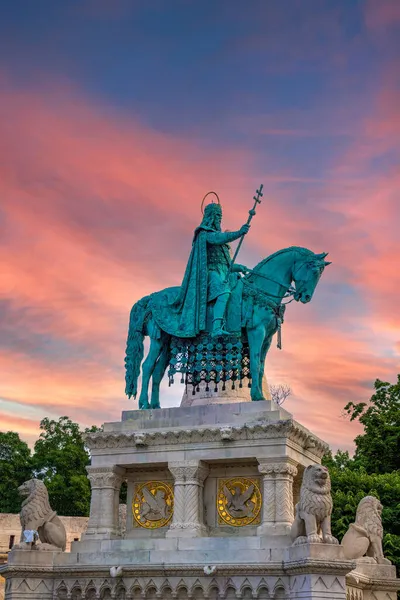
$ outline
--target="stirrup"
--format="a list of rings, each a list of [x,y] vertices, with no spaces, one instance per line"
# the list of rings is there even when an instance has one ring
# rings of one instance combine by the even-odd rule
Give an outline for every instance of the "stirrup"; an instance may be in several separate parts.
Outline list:
[[[213,329],[211,333],[211,337],[228,336],[230,335],[230,333],[224,330],[222,326],[224,319],[220,318],[217,318],[213,320]],[[214,328],[214,324],[216,321],[220,321],[221,325],[217,328]]]

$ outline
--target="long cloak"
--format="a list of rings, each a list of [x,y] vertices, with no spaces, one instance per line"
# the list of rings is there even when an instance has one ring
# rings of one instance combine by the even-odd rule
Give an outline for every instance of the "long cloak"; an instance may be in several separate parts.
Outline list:
[[[170,288],[152,295],[151,303],[153,314],[159,327],[170,335],[183,338],[193,338],[206,329],[207,291],[208,279],[207,256],[207,232],[215,232],[215,230],[201,225],[195,231],[191,251],[182,283],[181,288]]]

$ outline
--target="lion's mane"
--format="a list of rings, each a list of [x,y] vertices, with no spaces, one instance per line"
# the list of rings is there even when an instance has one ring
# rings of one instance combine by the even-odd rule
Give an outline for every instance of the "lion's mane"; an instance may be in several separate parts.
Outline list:
[[[373,536],[377,536],[382,539],[383,535],[383,531],[381,517],[382,506],[380,502],[376,497],[370,496],[365,496],[360,502],[357,508],[355,524],[364,529],[367,533],[369,538]]]
[[[41,480],[35,479],[31,479],[20,486],[19,490],[24,493],[28,492],[28,496],[22,503],[20,515],[20,519],[22,530],[36,530],[54,517],[56,513],[51,508],[49,503],[48,492],[45,485]]]
[[[332,499],[330,494],[331,488],[331,484],[329,474],[326,468],[319,465],[312,465],[305,470],[301,487],[300,494],[299,510],[307,514],[315,515],[319,521],[322,521],[324,518],[332,513]],[[327,478],[323,480],[319,479],[322,471],[327,472],[328,474]]]

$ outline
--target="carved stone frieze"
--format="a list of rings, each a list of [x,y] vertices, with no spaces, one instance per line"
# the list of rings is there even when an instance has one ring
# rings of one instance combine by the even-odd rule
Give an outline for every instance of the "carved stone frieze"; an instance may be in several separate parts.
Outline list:
[[[93,432],[85,435],[85,443],[90,449],[137,448],[139,452],[142,446],[152,447],[207,442],[216,442],[227,441],[227,435],[231,442],[237,441],[271,439],[286,437],[306,450],[312,450],[313,454],[319,457],[323,456],[328,447],[325,443],[315,437],[307,430],[291,419],[286,419],[273,422],[267,421],[254,424],[246,424],[242,426],[222,427],[194,427],[190,429],[172,429],[164,431],[151,431],[135,432]]]

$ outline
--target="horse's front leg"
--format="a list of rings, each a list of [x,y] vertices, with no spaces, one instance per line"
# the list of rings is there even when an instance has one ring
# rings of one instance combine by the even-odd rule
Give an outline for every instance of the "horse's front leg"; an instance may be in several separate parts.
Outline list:
[[[265,327],[260,324],[257,326],[247,330],[247,334],[249,346],[250,358],[250,370],[252,382],[251,389],[251,397],[252,401],[260,401],[265,400],[260,383],[260,378],[261,360],[263,344],[265,336]]]
[[[162,346],[160,340],[158,340],[151,338],[150,347],[148,354],[142,366],[142,380],[141,391],[138,405],[140,409],[149,409],[150,407],[148,400],[148,388],[150,379],[152,375],[158,358],[161,352]]]
[[[259,385],[262,391],[263,387],[263,383],[265,367],[265,362],[267,353],[269,350],[271,344],[272,338],[272,336],[270,336],[266,335],[266,336],[263,343],[261,351],[260,365],[259,380]]]

